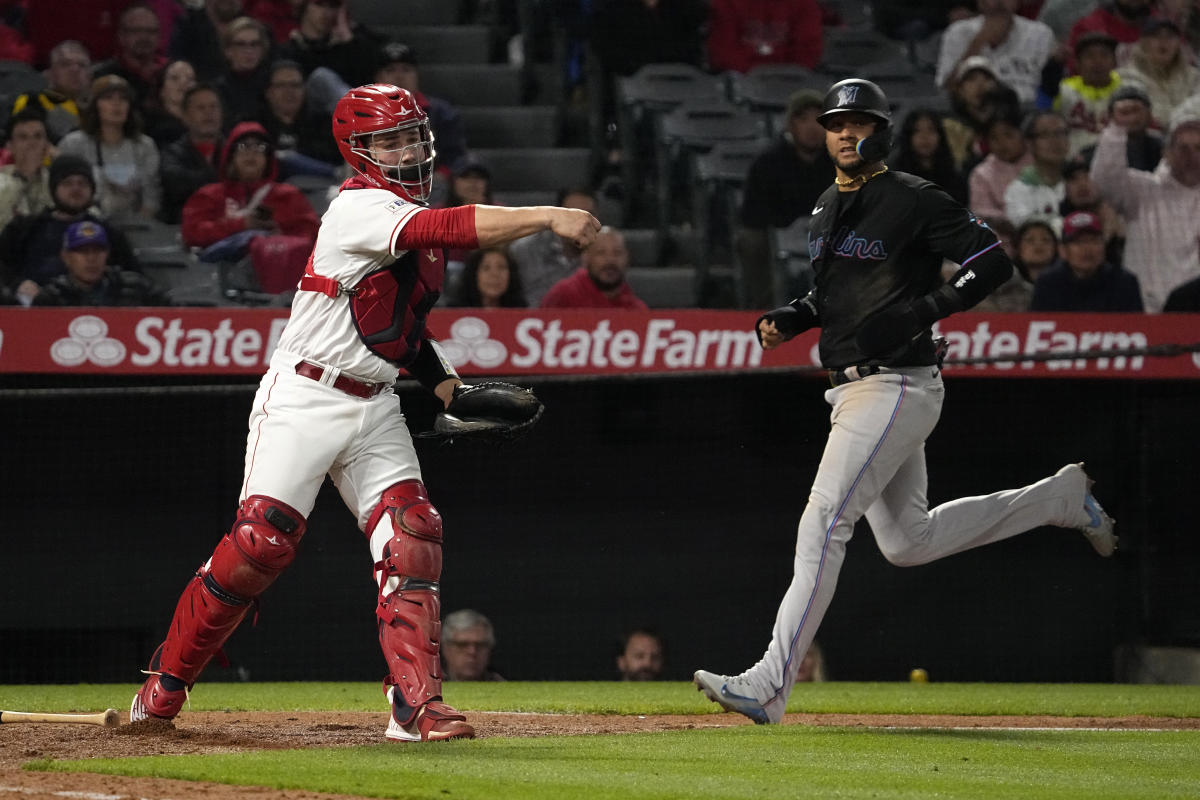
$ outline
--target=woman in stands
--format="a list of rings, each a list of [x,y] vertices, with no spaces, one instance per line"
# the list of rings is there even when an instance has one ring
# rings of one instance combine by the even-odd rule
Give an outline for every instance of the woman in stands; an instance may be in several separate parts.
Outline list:
[[[91,100],[82,113],[80,130],[69,133],[59,143],[60,153],[78,155],[92,164],[96,180],[96,199],[103,214],[119,223],[122,219],[153,218],[159,209],[162,194],[159,172],[159,151],[153,140],[143,133],[140,115],[133,106],[134,96],[129,83],[117,75],[110,74],[99,77],[91,85]]]

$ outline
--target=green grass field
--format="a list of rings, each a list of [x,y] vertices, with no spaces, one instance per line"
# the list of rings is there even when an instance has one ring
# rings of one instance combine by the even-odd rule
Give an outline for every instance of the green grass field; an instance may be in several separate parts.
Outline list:
[[[26,768],[201,780],[390,798],[528,798],[532,800],[575,798],[878,798],[1200,798],[1200,731],[845,728],[786,726],[751,726],[613,735],[481,739],[425,745],[380,744],[362,747],[31,763]],[[908,714],[1200,717],[1200,687],[1105,685],[830,683],[804,686],[793,695],[789,711]],[[718,714],[689,684],[560,683],[446,684],[447,700],[465,711],[532,711],[553,713]],[[381,698],[377,684],[210,684],[193,693],[191,710],[381,711]],[[0,708],[84,712],[125,705],[134,686],[0,686]]]

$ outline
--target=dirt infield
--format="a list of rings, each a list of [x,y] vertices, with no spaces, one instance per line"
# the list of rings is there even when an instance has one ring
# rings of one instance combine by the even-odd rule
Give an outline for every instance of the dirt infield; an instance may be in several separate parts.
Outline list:
[[[108,729],[90,725],[8,724],[0,726],[0,798],[31,800],[135,800],[349,800],[349,796],[158,779],[113,777],[84,773],[45,773],[20,770],[21,765],[31,761],[172,754],[204,754],[247,750],[331,747],[382,743],[387,713],[363,712],[253,712],[186,712],[175,724],[145,722]],[[726,727],[751,723],[735,714],[671,716],[562,715],[473,712],[468,715],[480,738],[625,733]],[[787,714],[783,724],[819,726],[877,727],[1082,728],[1121,729],[1200,729],[1200,719],[1141,717],[1111,718],[1075,717],[975,717],[928,715]],[[395,744],[400,747],[435,745]]]

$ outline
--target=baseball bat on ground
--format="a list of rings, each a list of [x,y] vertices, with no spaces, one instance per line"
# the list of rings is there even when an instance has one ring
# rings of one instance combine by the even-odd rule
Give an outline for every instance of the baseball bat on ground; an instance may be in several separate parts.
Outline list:
[[[103,712],[79,714],[1,711],[0,712],[0,723],[49,723],[72,724],[90,724],[108,727],[115,727],[119,725],[119,713],[114,709],[108,709]]]

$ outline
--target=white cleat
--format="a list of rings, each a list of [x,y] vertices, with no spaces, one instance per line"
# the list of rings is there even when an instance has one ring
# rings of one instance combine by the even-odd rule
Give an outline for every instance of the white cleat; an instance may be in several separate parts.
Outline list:
[[[778,723],[782,717],[782,708],[775,714],[768,711],[767,705],[782,706],[778,702],[759,700],[754,686],[744,676],[730,677],[701,670],[694,672],[693,683],[708,699],[718,704],[728,711],[742,714],[758,724],[769,724]]]
[[[1083,463],[1065,465],[1055,474],[1062,475],[1073,470],[1080,470],[1085,480],[1085,492],[1082,507],[1088,518],[1086,523],[1076,526],[1085,536],[1096,552],[1103,557],[1111,557],[1118,546],[1118,538],[1114,533],[1115,520],[1108,515],[1092,493],[1093,480],[1088,477]]]

